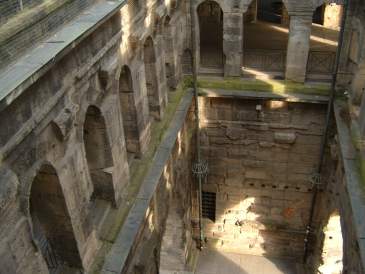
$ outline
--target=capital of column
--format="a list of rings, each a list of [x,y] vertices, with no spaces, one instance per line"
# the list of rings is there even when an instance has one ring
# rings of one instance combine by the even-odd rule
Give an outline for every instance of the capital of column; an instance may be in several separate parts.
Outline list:
[[[289,16],[290,16],[290,20],[302,21],[304,23],[310,23],[311,25],[313,18],[313,12],[306,12],[300,11],[302,12],[288,12]]]

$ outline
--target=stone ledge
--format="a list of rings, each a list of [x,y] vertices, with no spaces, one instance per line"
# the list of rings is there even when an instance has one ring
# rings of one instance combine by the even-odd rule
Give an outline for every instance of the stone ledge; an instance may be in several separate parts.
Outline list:
[[[5,70],[0,72],[0,112],[4,109],[23,93],[27,88],[35,82],[43,75],[59,60],[74,48],[87,36],[103,23],[116,13],[127,0],[117,0],[99,3],[86,10],[78,17],[65,26],[55,34],[44,42],[39,46],[29,52],[15,63]]]
[[[255,99],[270,99],[279,100],[289,102],[312,103],[323,104],[327,104],[329,99],[328,96],[319,95],[299,94],[278,94],[270,92],[247,91],[237,90],[214,89],[208,88],[199,88],[199,96],[210,97],[221,97],[232,98]]]
[[[334,110],[338,134],[339,137],[340,151],[344,165],[346,182],[346,187],[349,197],[351,207],[353,222],[357,240],[359,247],[359,251],[363,268],[365,265],[365,224],[363,215],[365,211],[365,197],[361,186],[362,184],[358,166],[356,162],[356,151],[352,143],[351,134],[345,120],[341,116],[341,106],[335,102],[334,105]]]
[[[192,102],[193,96],[192,92],[188,91],[181,101],[165,135],[155,154],[152,165],[143,181],[135,202],[118,234],[117,238],[108,254],[107,254],[101,273],[121,273],[131,251],[136,237],[139,231],[141,225],[144,219],[151,200],[158,184],[165,165],[168,162],[179,132],[183,125]]]

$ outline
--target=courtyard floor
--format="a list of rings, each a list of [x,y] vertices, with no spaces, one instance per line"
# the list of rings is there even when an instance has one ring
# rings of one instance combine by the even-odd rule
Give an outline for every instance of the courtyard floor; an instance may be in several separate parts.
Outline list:
[[[301,274],[297,271],[297,267],[295,261],[280,259],[263,257],[263,256],[246,255],[227,253],[214,250],[205,249],[200,255],[195,274]]]

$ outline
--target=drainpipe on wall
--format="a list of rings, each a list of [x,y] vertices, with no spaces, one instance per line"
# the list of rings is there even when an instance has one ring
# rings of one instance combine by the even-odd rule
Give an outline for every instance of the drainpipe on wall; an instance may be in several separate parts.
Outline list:
[[[326,122],[324,132],[322,137],[321,144],[319,162],[316,173],[313,177],[313,194],[311,204],[309,220],[307,227],[305,240],[304,255],[303,262],[306,263],[309,253],[308,246],[309,242],[309,236],[312,231],[312,225],[314,217],[315,208],[317,200],[318,192],[318,187],[320,184],[320,175],[322,171],[324,161],[325,149],[327,142],[327,140],[332,113],[334,100],[335,99],[336,85],[341,53],[343,45],[344,34],[346,23],[347,18],[348,0],[344,0],[343,7],[343,12],[341,24],[341,28],[338,45],[334,69],[332,77],[331,89],[330,98],[327,107]]]
[[[196,134],[196,161],[193,167],[193,172],[198,179],[198,193],[199,219],[199,248],[202,249],[204,240],[202,220],[202,182],[204,174],[202,172],[202,164],[200,144],[200,125],[199,127],[200,121],[199,112],[198,97],[197,74],[196,47],[195,14],[194,4],[194,0],[190,0],[190,5],[191,27],[191,37],[192,59],[192,66],[193,90],[195,102]]]

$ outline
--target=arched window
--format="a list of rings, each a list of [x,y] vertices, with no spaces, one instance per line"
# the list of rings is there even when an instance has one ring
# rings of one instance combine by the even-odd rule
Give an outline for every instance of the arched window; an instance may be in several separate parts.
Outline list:
[[[163,32],[164,42],[165,64],[165,69],[167,85],[171,88],[175,88],[176,87],[175,78],[175,68],[174,55],[174,51],[173,40],[171,31],[170,18],[168,15],[165,19],[164,24]]]
[[[65,268],[81,268],[82,265],[73,230],[69,213],[65,201],[63,192],[61,188],[58,176],[55,169],[50,165],[46,164],[41,167],[33,181],[30,197],[30,211],[33,230],[33,235],[38,246],[46,262],[51,273],[58,271],[62,273]]]
[[[87,110],[84,126],[84,142],[88,166],[94,189],[92,197],[94,199],[96,198],[110,201],[114,201],[114,191],[112,178],[113,164],[112,154],[104,118],[98,108],[94,106],[89,106]]]
[[[134,156],[138,156],[140,152],[139,139],[139,135],[137,115],[134,97],[132,76],[130,70],[128,66],[123,66],[121,72],[119,80],[119,90],[121,107],[122,111],[124,132],[125,136],[127,152],[128,152],[128,159],[134,158]]]
[[[150,114],[154,119],[160,119],[160,108],[158,91],[158,87],[156,67],[156,63],[155,50],[152,38],[148,37],[145,42],[144,47],[144,59],[145,71],[147,90],[149,104]]]

